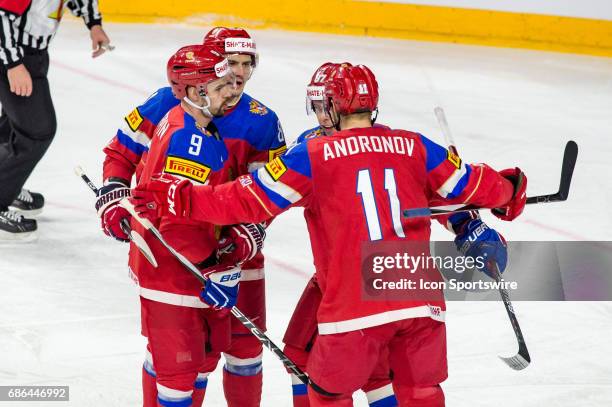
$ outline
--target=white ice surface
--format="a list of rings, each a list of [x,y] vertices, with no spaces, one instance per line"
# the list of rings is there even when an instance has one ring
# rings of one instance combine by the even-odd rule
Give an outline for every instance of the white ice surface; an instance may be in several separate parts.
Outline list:
[[[139,308],[136,291],[126,272],[126,246],[109,239],[100,232],[92,194],[73,173],[73,167],[81,163],[99,183],[103,149],[125,114],[165,82],[165,64],[168,56],[182,45],[199,42],[206,31],[205,27],[109,24],[105,27],[118,49],[94,61],[89,58],[89,43],[83,24],[66,20],[51,48],[52,62],[49,76],[59,124],[56,140],[26,186],[45,194],[48,203],[39,221],[39,240],[30,244],[0,244],[0,385],[70,385],[71,406],[136,406],[141,402],[140,371],[145,345],[139,334]],[[432,43],[266,31],[256,31],[262,61],[246,90],[278,112],[289,141],[314,124],[304,111],[304,87],[314,69],[326,60],[366,63],[376,72],[381,89],[380,123],[418,131],[443,144],[432,110],[438,103],[444,107],[463,156],[467,161],[485,161],[498,169],[518,165],[528,174],[530,195],[556,191],[563,146],[568,139],[577,140],[581,150],[568,203],[531,206],[517,222],[503,224],[486,215],[486,219],[512,240],[612,240],[610,161],[612,156],[612,59],[539,52]],[[450,303],[448,309],[449,378],[444,384],[448,406],[612,406],[612,306],[608,303],[541,303],[515,303],[534,363],[523,372],[512,371],[497,359],[496,354],[510,355],[517,351],[514,336],[501,303]],[[270,336],[279,344],[288,318],[312,269],[310,249],[300,209],[281,216],[270,228],[265,251],[267,258],[268,326]],[[280,363],[265,351],[263,406],[290,406],[290,382]],[[224,406],[219,372],[211,376],[206,405]],[[434,238],[449,239],[448,233],[435,226]],[[356,395],[356,405],[365,405],[363,395]],[[49,404],[19,403],[23,407]]]

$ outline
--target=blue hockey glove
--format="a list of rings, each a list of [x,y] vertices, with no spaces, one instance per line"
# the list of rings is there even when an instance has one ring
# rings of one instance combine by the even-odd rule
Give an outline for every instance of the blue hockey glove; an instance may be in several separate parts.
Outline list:
[[[495,263],[497,263],[500,273],[504,272],[507,262],[507,245],[503,236],[493,229],[489,228],[480,218],[474,219],[467,217],[463,223],[457,223],[458,219],[450,219],[457,234],[454,241],[457,248],[463,255],[477,259],[480,257],[485,266],[477,269],[490,277],[494,279]]]
[[[203,275],[208,278],[200,294],[201,300],[217,310],[227,308],[231,308],[236,304],[241,274],[241,269],[233,264],[216,265],[203,270]]]

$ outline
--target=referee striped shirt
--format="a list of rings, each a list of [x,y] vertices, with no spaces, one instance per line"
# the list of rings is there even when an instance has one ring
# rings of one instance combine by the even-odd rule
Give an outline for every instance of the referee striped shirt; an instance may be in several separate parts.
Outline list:
[[[98,0],[8,0],[0,0],[0,61],[7,69],[21,64],[24,54],[24,49],[29,48],[40,50],[46,49],[57,30],[63,13],[66,8],[75,16],[82,17],[88,28],[101,23],[101,17],[98,7]],[[20,7],[26,11],[20,13]]]

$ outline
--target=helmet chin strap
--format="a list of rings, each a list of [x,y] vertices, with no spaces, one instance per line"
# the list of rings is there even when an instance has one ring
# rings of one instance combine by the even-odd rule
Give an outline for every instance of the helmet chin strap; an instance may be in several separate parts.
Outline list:
[[[202,106],[198,105],[192,101],[186,96],[184,96],[183,100],[189,105],[194,108],[202,111],[203,114],[207,117],[212,119],[214,117],[213,116],[209,110],[210,104],[210,100],[208,96],[202,91],[200,91],[200,96],[204,98],[206,104]]]

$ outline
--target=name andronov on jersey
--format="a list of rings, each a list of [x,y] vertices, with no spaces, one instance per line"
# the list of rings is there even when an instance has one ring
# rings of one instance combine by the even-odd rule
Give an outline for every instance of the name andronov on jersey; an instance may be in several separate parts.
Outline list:
[[[349,156],[362,153],[391,153],[412,156],[414,145],[414,140],[399,136],[352,136],[324,144],[324,161],[331,159]]]

